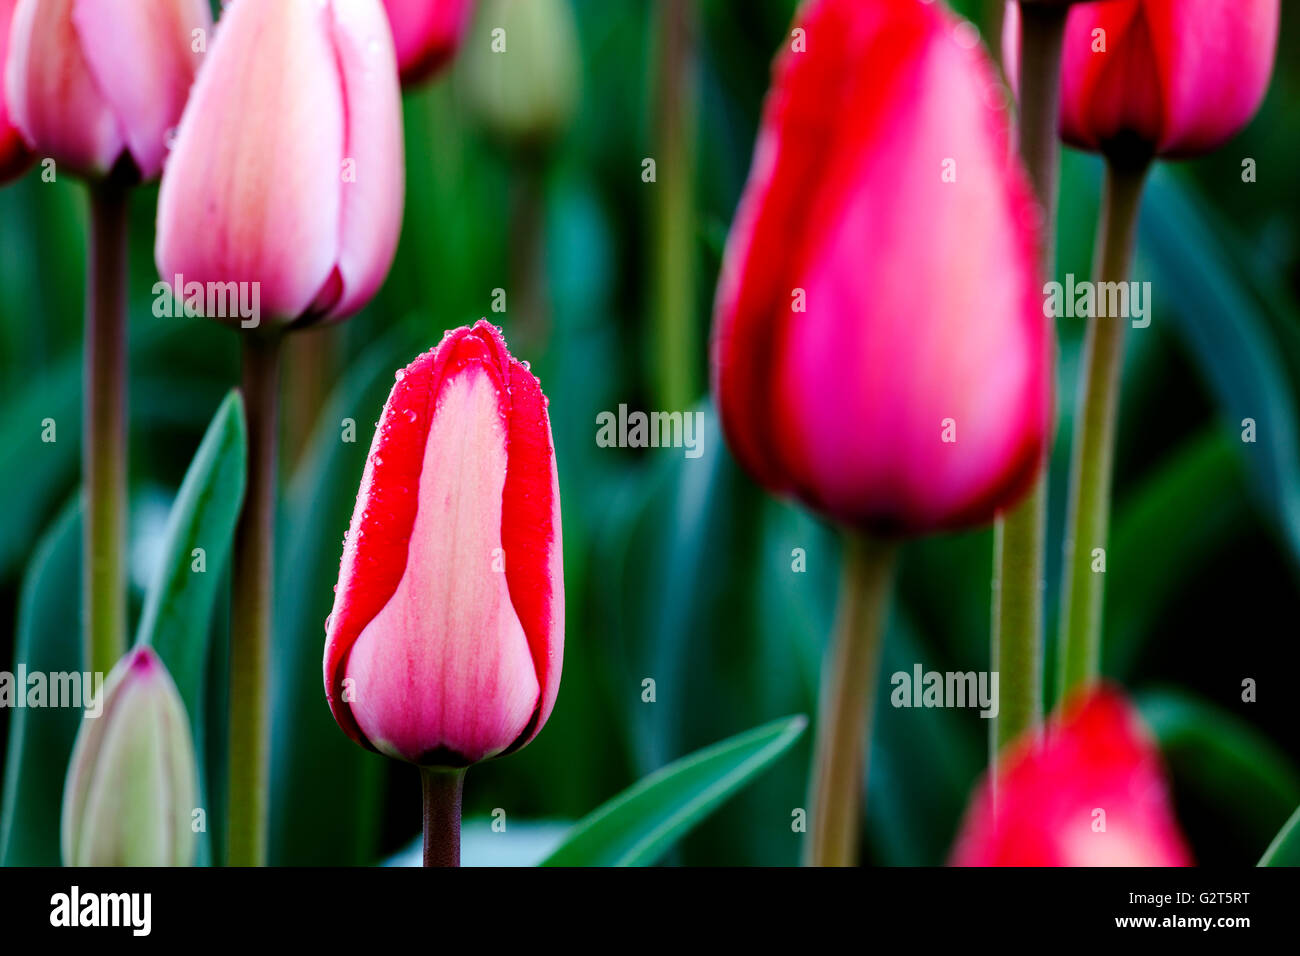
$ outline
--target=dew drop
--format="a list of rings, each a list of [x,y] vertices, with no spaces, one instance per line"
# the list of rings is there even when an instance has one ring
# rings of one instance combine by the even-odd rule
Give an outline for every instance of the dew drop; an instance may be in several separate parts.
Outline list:
[[[405,369],[398,369],[395,373],[395,380],[400,381],[404,378],[405,374]]]

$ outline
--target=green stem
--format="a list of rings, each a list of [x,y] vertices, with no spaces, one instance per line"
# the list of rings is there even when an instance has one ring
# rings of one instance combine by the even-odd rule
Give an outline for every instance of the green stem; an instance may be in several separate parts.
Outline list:
[[[85,604],[84,658],[90,671],[107,673],[126,649],[125,560],[126,486],[126,396],[127,380],[126,273],[129,188],[115,175],[90,186],[91,230],[88,263],[83,410],[83,462],[85,503],[83,589]]]
[[[420,770],[423,801],[423,864],[427,867],[459,867],[463,785],[465,769],[422,768]]]
[[[228,865],[253,866],[265,864],[269,760],[268,705],[268,664],[271,629],[273,562],[273,538],[277,468],[278,392],[282,339],[279,335],[259,336],[241,332],[243,351],[243,394],[247,415],[249,442],[248,479],[246,496],[236,533],[231,611]]]
[[[1096,317],[1089,319],[1084,346],[1083,367],[1074,422],[1067,529],[1064,545],[1058,704],[1074,689],[1095,682],[1099,672],[1104,582],[1104,572],[1094,570],[1094,550],[1107,548],[1113,460],[1126,317]],[[1149,162],[1130,165],[1108,162],[1098,233],[1095,273],[1098,282],[1127,281],[1134,246],[1140,196]]]
[[[685,408],[697,398],[700,360],[696,343],[694,285],[693,159],[695,148],[695,84],[694,61],[695,0],[666,0],[658,6],[659,26],[655,125],[657,164],[654,192],[653,288],[655,377],[658,407],[669,409]]]
[[[884,625],[895,560],[896,546],[851,534],[846,534],[842,561],[840,603],[835,629],[823,663],[819,715],[812,773],[810,831],[804,859],[809,866],[847,866],[855,864],[862,814],[867,752]]]
[[[997,519],[995,527],[991,668],[999,674],[999,711],[990,728],[994,753],[1026,731],[1037,731],[1042,719],[1043,590],[1046,525],[1045,474],[1049,449],[1045,448],[1037,474],[1023,501]],[[1060,151],[1057,135],[1061,56],[1068,8],[1051,5],[1021,4],[1020,113],[1017,128],[1019,150],[1043,213],[1040,271],[1049,276],[1054,268],[1054,248]],[[1049,352],[1041,358],[1050,365],[1055,357]]]

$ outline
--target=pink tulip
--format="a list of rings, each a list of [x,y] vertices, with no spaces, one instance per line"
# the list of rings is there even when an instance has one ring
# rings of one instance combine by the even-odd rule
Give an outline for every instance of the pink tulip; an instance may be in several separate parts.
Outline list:
[[[16,177],[26,169],[32,158],[17,127],[12,124],[4,94],[4,79],[8,57],[10,25],[17,0],[0,0],[0,184]]]
[[[877,532],[920,532],[986,521],[1025,490],[1040,460],[1050,427],[1052,328],[1044,318],[1037,265],[1037,213],[1025,175],[1010,156],[1005,115],[986,58],[939,5],[881,0],[814,0],[804,5],[793,40],[777,61],[750,172],[727,245],[715,306],[714,387],[725,432],[738,459],[762,483],[854,527]]]
[[[124,156],[129,158],[142,180],[158,176],[166,150],[167,134],[179,118],[211,30],[211,16],[206,0],[133,0],[129,4],[101,0],[18,0],[13,16],[4,83],[10,117],[34,151],[79,174],[94,177],[106,176]]]
[[[185,111],[163,179],[159,199],[156,262],[165,282],[180,274],[186,283],[257,283],[261,310],[277,322],[302,324],[351,316],[374,295],[391,265],[400,231],[404,192],[404,167],[400,94],[391,35],[379,0],[237,0],[229,5]]]
[[[464,37],[473,9],[472,0],[384,0],[395,41],[398,67],[403,85],[415,85],[430,77],[451,60]]]
[[[1075,700],[1049,727],[1040,746],[1026,739],[1004,753],[996,770],[996,800],[987,780],[975,791],[953,851],[952,864],[960,866],[1190,866],[1191,857],[1173,815],[1158,752],[1132,706],[1117,692],[1103,687]]]
[[[1079,148],[1106,153],[1137,148],[1148,154],[1174,158],[1195,156],[1214,150],[1237,133],[1257,111],[1269,84],[1279,31],[1280,0],[1111,0],[1077,5],[1070,11],[1063,51],[1060,133],[1066,142]],[[1015,75],[1019,14],[1016,3],[1008,3],[1003,42],[1009,72]]]
[[[371,447],[343,554],[333,610],[328,622],[324,664],[325,692],[337,722],[354,740],[381,753],[424,766],[460,767],[520,748],[536,735],[552,712],[559,684],[563,649],[563,591],[559,495],[546,400],[528,367],[511,356],[498,330],[482,321],[447,334],[440,345],[398,372]]]

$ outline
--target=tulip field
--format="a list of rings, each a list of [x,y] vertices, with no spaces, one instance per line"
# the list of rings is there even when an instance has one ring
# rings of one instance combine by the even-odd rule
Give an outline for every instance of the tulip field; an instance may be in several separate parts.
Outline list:
[[[1300,8],[1277,0],[177,0],[0,0],[0,867],[674,867],[1300,866],[1300,269]],[[50,926],[107,926],[97,896],[112,880],[51,900]],[[1127,915],[1182,885],[1124,882]],[[1215,918],[1251,912],[1227,882]]]

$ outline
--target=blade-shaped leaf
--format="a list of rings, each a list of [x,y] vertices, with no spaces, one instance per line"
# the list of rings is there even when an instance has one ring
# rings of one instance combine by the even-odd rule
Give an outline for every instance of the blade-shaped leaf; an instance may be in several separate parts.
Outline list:
[[[243,501],[246,481],[247,437],[242,399],[237,391],[231,391],[220,405],[190,465],[171,508],[158,572],[148,591],[137,636],[138,643],[153,645],[168,668],[185,705],[200,769],[199,806],[205,808],[210,823],[216,816],[211,795],[214,788],[207,771],[213,761],[206,759],[210,742],[205,695],[209,682],[208,666],[212,655],[213,612]],[[212,862],[211,827],[202,829],[198,858],[201,865]]]
[[[75,707],[16,707],[12,710],[4,775],[3,803],[0,812],[0,866],[58,865],[60,861],[60,813],[66,768],[83,712]],[[76,503],[68,508],[38,545],[24,580],[20,602],[14,672],[71,673],[81,671],[80,587],[81,509]],[[13,689],[25,697],[28,688],[20,686]]]
[[[1195,790],[1198,796],[1213,808],[1222,825],[1240,831],[1240,839],[1265,841],[1300,801],[1300,775],[1285,753],[1253,726],[1220,706],[1175,690],[1157,690],[1141,694],[1138,699],[1140,713],[1151,728],[1178,781]]]
[[[546,866],[641,866],[653,864],[673,843],[780,756],[799,738],[808,723],[804,716],[779,719],[691,754],[651,774],[580,821],[561,846],[542,864]]]
[[[1281,353],[1283,346],[1246,279],[1229,267],[1232,251],[1216,238],[1224,226],[1209,221],[1174,175],[1163,170],[1152,176],[1144,199],[1141,227],[1142,249],[1150,258],[1163,294],[1170,298],[1175,326],[1206,379],[1234,433],[1242,429],[1246,418],[1255,422],[1256,440],[1240,444],[1256,489],[1276,521],[1296,560],[1300,562],[1300,432],[1297,425],[1294,394]]]
[[[1300,866],[1300,808],[1297,809],[1274,839],[1259,862],[1258,866]]]
[[[202,702],[211,614],[223,567],[228,557],[244,494],[247,451],[246,428],[242,400],[233,390],[219,407],[187,471],[171,510],[159,572],[148,591],[137,637],[138,644],[152,644],[166,664],[178,688],[195,732],[202,723]]]

